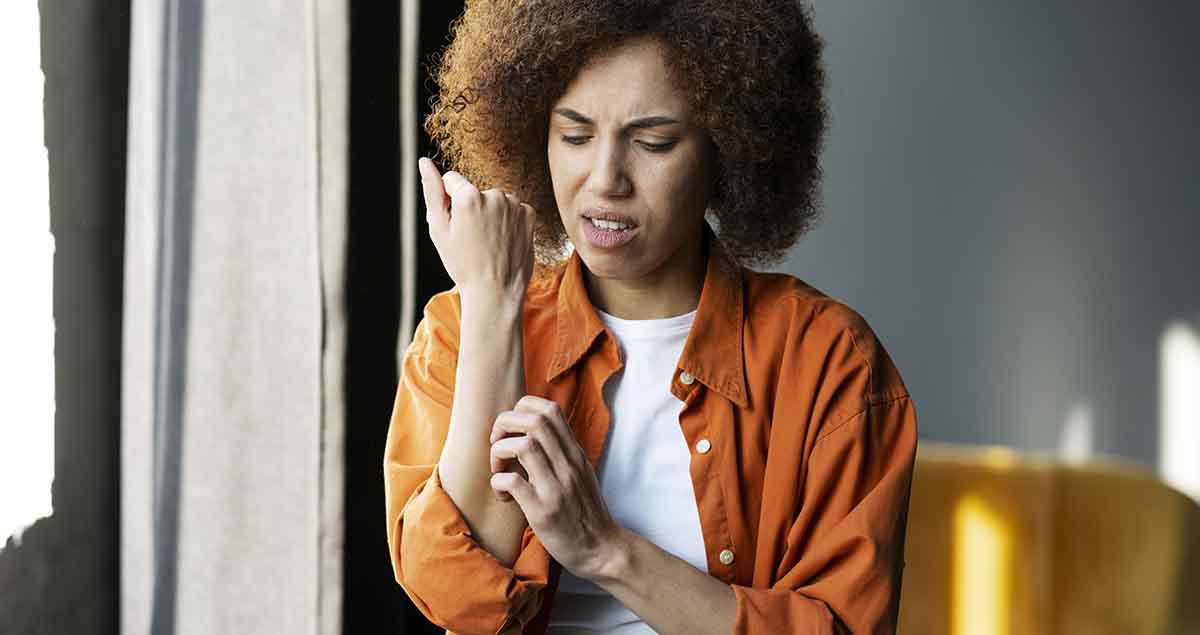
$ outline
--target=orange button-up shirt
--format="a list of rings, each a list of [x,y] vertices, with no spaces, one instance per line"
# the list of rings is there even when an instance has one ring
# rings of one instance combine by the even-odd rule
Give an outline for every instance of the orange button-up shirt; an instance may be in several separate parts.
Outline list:
[[[705,230],[709,257],[699,305],[669,390],[684,404],[678,420],[692,454],[690,470],[707,556],[707,573],[731,586],[736,598],[735,633],[892,633],[896,629],[908,504],[917,439],[915,410],[908,393],[888,354],[860,315],[789,274],[758,272],[732,265],[710,229]],[[473,539],[469,525],[441,485],[436,467],[448,430],[454,388],[461,306],[456,288],[431,298],[403,360],[384,456],[387,532],[394,577],[425,616],[451,633],[545,633],[561,569],[530,528],[526,527],[519,556],[509,569]],[[595,313],[586,291],[578,251],[564,263],[535,275],[528,286],[522,317],[527,393],[556,401],[595,468],[608,432],[610,420],[601,386],[622,365],[616,342]]]

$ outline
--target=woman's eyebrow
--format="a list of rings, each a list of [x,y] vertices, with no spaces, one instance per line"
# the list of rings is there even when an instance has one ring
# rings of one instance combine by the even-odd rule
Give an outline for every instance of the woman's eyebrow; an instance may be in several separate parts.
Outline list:
[[[637,118],[629,121],[622,129],[633,128],[645,129],[670,124],[678,124],[683,122],[670,117],[660,115]],[[552,112],[582,124],[593,125],[594,121],[578,112],[568,108],[555,108]]]

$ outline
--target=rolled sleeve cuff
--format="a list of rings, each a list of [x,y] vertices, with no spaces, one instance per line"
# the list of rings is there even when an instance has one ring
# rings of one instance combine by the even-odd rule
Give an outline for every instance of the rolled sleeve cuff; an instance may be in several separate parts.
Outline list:
[[[734,584],[732,588],[736,599],[736,614],[733,634],[738,635],[763,635],[773,633],[794,633],[798,635],[832,635],[848,632],[842,625],[824,601],[806,596],[797,591],[785,589],[759,589]]]
[[[531,529],[526,526],[519,555],[511,568],[504,565],[492,554],[477,543],[463,515],[442,487],[436,465],[429,479],[411,497],[400,514],[398,531],[400,536],[398,582],[427,619],[442,627],[464,635],[476,633],[507,633],[523,627],[539,612],[541,591],[547,586],[551,556]]]

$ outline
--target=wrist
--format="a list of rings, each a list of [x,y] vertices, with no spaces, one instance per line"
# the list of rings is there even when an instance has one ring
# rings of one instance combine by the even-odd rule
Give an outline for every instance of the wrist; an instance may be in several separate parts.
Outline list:
[[[509,314],[513,316],[518,315],[524,302],[525,289],[482,287],[459,288],[459,294],[464,312],[471,311],[481,311],[490,314],[500,313],[502,315]]]
[[[462,301],[461,332],[462,346],[468,346],[468,342],[498,342],[499,337],[510,335],[520,337],[522,328],[522,320],[521,315],[523,303],[522,299],[504,293],[483,293],[474,292],[467,294],[461,294]]]
[[[633,561],[633,555],[639,536],[625,528],[618,526],[612,537],[603,543],[587,572],[581,576],[604,588],[616,582],[626,579],[632,567]]]

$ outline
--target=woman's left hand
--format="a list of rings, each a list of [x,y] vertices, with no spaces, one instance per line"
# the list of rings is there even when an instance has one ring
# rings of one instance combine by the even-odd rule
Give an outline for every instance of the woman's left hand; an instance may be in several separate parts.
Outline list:
[[[574,575],[587,579],[594,579],[620,536],[620,527],[612,518],[603,499],[595,472],[584,451],[568,426],[556,402],[527,394],[516,403],[513,410],[501,412],[495,419],[490,439],[491,485],[501,499],[509,495],[517,501],[535,534],[554,558]],[[514,459],[529,477],[507,469]]]

